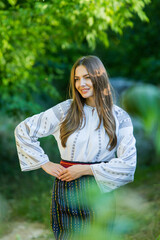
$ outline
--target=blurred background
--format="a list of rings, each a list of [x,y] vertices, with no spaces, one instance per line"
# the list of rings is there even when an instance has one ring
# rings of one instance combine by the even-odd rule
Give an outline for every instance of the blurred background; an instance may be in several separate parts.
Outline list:
[[[45,0],[41,1],[29,0],[0,0],[0,140],[0,240],[6,240],[53,239],[50,226],[50,207],[53,179],[42,170],[31,171],[22,173],[19,166],[14,137],[14,130],[17,124],[24,119],[47,109],[68,98],[68,90],[71,67],[78,57],[89,54],[98,56],[104,64],[109,75],[111,83],[115,90],[115,103],[125,109],[131,117],[133,122],[138,154],[135,181],[115,191],[117,206],[117,211],[114,229],[114,239],[135,240],[160,240],[160,234],[160,176],[159,172],[160,168],[160,61],[160,22],[159,18],[160,0],[138,0]],[[60,156],[54,137],[50,136],[39,141],[52,162],[60,162]]]

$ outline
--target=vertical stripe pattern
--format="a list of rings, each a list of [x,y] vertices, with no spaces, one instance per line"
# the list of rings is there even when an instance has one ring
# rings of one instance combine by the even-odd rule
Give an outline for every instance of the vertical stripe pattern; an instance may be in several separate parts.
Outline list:
[[[74,234],[86,231],[88,224],[92,223],[95,218],[93,209],[87,204],[88,200],[87,190],[95,181],[94,176],[83,176],[70,182],[62,181],[56,178],[54,182],[53,189],[52,199],[51,212],[51,224],[56,240],[66,240],[73,239]],[[99,191],[98,186],[96,191]]]
[[[104,212],[109,211],[113,212],[109,215],[108,219],[104,219],[105,221],[103,224],[102,232],[103,230],[106,235],[109,231],[111,237],[115,216],[115,199],[113,193],[104,193],[102,195],[99,189],[93,176],[87,175],[74,180],[69,182],[60,180],[56,177],[53,185],[53,189],[51,207],[51,226],[56,240],[84,240],[87,235],[87,231],[89,227],[94,225],[94,229],[99,223],[100,216],[96,208],[93,207],[96,206],[89,201],[95,196],[89,194],[89,190],[93,184],[96,189],[96,198],[100,203],[101,207],[104,208]],[[113,205],[112,205],[107,201],[111,196],[111,201]],[[105,202],[104,199],[104,194],[105,196]]]

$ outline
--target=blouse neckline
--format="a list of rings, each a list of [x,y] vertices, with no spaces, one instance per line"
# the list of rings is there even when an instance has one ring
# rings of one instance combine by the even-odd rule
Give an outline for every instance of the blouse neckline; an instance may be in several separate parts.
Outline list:
[[[94,109],[96,109],[96,107],[91,107],[93,106],[87,105],[85,102],[84,104],[85,106],[93,110]]]

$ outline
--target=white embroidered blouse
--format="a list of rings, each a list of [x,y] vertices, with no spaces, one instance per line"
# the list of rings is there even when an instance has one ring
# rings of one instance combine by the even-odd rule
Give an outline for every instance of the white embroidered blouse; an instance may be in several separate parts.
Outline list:
[[[94,108],[88,105],[84,104],[84,113],[86,117],[86,124],[84,128],[76,130],[67,140],[66,147],[62,147],[60,139],[60,124],[65,117],[73,99],[69,99],[64,101],[45,111],[28,118],[23,121],[16,127],[15,132],[16,143],[21,169],[23,171],[27,171],[37,169],[50,160],[41,147],[38,138],[45,137],[49,135],[53,135],[57,142],[61,157],[64,160],[82,162],[88,162],[92,163],[97,162],[96,164],[90,164],[91,168],[96,181],[99,187],[102,192],[108,192],[113,190],[134,180],[134,175],[136,167],[136,158],[137,154],[136,149],[136,141],[133,134],[133,128],[131,120],[127,112],[116,105],[113,105],[113,112],[116,123],[117,146],[109,152],[106,148],[109,138],[103,126],[103,120],[99,129],[95,131],[99,123],[99,119],[96,108]]]

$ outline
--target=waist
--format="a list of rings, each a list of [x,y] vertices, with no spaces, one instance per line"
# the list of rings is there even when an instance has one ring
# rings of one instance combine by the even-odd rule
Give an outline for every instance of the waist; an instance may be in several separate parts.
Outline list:
[[[62,166],[67,168],[73,165],[82,164],[80,165],[84,165],[97,164],[102,162],[82,162],[76,161],[78,162],[72,161],[70,161],[61,159],[60,163]],[[107,160],[105,163],[108,162]]]

